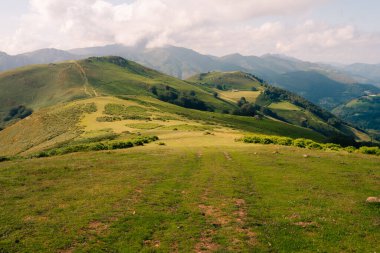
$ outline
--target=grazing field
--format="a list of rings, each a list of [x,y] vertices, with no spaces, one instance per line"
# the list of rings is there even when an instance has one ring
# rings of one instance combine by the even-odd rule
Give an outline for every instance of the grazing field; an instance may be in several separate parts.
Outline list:
[[[295,105],[292,104],[288,102],[279,102],[277,103],[273,103],[268,107],[271,109],[285,110],[296,111],[300,111],[301,109]]]
[[[165,146],[155,143],[126,150],[79,153],[40,159],[25,159],[0,163],[0,252],[226,252],[318,252],[376,252],[380,250],[380,205],[365,203],[367,196],[377,196],[380,191],[379,157],[341,152],[326,152],[271,145],[246,144],[233,141],[239,134],[219,132],[214,135],[205,135],[201,132],[185,132],[173,131],[160,137]]]
[[[221,98],[228,100],[235,103],[241,99],[242,97],[246,98],[247,101],[252,103],[256,102],[257,97],[262,93],[259,91],[218,91],[218,94],[219,92]]]

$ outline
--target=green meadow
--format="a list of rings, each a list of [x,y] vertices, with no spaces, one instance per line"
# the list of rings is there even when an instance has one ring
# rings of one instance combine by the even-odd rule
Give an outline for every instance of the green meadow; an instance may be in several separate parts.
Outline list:
[[[0,252],[269,252],[375,252],[380,249],[379,204],[366,203],[367,196],[376,196],[380,190],[379,157],[344,152],[320,151],[273,145],[247,144],[235,141],[233,135],[220,133],[205,135],[201,132],[184,132],[176,131],[160,139],[166,146],[154,143],[125,150],[119,150],[78,153],[39,159],[23,159],[0,163]]]

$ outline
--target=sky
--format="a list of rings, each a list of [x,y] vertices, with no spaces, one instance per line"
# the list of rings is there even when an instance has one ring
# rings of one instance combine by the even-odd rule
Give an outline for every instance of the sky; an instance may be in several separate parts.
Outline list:
[[[68,49],[112,44],[143,45],[149,48],[170,45],[179,46],[193,49],[201,53],[221,56],[234,53],[239,53],[245,55],[282,54],[313,62],[352,63],[356,62],[373,63],[380,63],[380,0],[223,0],[193,0],[189,1],[173,0],[6,0],[0,2],[0,50],[10,54],[16,54],[46,48]]]

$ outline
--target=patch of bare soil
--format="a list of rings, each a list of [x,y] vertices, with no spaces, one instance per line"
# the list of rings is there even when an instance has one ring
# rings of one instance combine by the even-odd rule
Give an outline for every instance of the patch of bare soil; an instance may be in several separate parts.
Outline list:
[[[294,223],[294,225],[304,228],[309,227],[318,227],[318,224],[315,222],[298,222]]]
[[[199,253],[210,252],[214,252],[218,250],[219,249],[219,245],[213,242],[212,241],[212,237],[215,233],[215,231],[213,230],[207,230],[203,232],[202,233],[200,240],[196,245],[195,248],[195,252]]]
[[[246,221],[247,217],[247,212],[246,203],[244,199],[235,199],[235,204],[238,209],[235,213],[236,219],[235,221],[237,222],[238,226],[236,230],[240,233],[243,233],[248,239],[248,244],[252,246],[257,244],[257,234],[245,226]]]
[[[107,230],[108,230],[109,226],[106,224],[99,221],[93,221],[89,223],[88,227],[88,231],[95,234],[100,235]]]
[[[224,155],[227,160],[232,160],[232,159],[229,153],[228,152],[224,152]]]

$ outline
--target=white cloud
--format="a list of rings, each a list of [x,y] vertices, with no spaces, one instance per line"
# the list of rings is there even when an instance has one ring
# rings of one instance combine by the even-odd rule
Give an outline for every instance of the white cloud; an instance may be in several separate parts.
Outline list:
[[[1,50],[13,53],[32,50],[39,48],[52,47],[64,49],[119,43],[131,45],[141,42],[146,42],[148,47],[162,46],[168,44],[189,47],[204,53],[215,54],[224,54],[238,52],[245,54],[261,54],[269,52],[278,53],[287,53],[300,57],[308,57],[313,58],[314,53],[323,50],[329,50],[343,48],[349,45],[365,45],[371,37],[361,35],[354,27],[348,25],[334,26],[309,20],[299,25],[286,24],[279,21],[284,16],[290,17],[307,12],[317,5],[322,4],[332,0],[234,0],[195,0],[189,1],[167,0],[136,0],[128,4],[112,4],[104,0],[30,0],[30,12],[22,18],[22,23],[15,33],[0,40]],[[262,19],[267,19],[264,23],[257,23]]]

